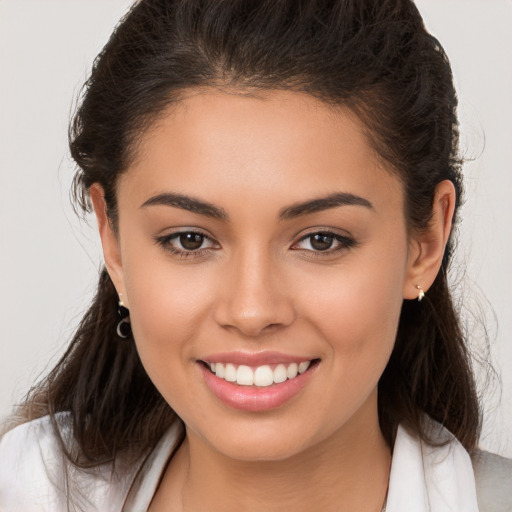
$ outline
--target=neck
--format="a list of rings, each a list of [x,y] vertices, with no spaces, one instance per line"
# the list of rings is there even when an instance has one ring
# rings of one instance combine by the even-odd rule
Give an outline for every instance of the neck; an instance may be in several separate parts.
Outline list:
[[[347,425],[320,443],[284,460],[272,461],[242,461],[229,458],[218,452],[192,432],[188,432],[187,438],[170,465],[162,483],[159,503],[166,503],[166,507],[155,507],[150,510],[182,511],[191,512],[203,510],[228,512],[242,510],[248,512],[293,510],[298,512],[316,510],[343,512],[358,510],[372,512],[381,512],[386,495],[390,464],[390,450],[383,438],[375,415],[372,421],[368,419]]]

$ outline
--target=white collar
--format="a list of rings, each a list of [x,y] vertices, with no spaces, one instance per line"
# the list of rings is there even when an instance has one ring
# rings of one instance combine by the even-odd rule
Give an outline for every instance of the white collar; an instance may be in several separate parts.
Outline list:
[[[394,446],[387,503],[386,512],[479,512],[477,501],[473,469],[469,455],[459,442],[446,429],[431,420],[431,430],[433,437],[445,445],[433,447],[423,442],[416,436],[411,434],[403,427],[399,426]],[[124,503],[123,512],[139,512],[147,509],[158,486],[166,466],[183,434],[180,422],[176,422],[163,437],[138,472]]]
[[[433,447],[418,439],[401,426],[398,429],[393,455],[386,512],[478,512],[474,473],[469,455],[457,439],[439,424],[430,422],[436,441],[447,444]]]

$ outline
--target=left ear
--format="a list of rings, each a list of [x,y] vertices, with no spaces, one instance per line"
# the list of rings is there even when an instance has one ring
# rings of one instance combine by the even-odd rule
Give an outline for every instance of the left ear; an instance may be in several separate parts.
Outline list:
[[[410,250],[408,261],[408,271],[404,284],[403,295],[404,299],[417,299],[419,292],[419,286],[426,293],[434,281],[440,269],[446,246],[450,236],[456,200],[455,188],[452,182],[448,180],[444,180],[437,185],[434,196],[432,211],[432,217],[427,228],[423,229],[412,235],[409,246]]]

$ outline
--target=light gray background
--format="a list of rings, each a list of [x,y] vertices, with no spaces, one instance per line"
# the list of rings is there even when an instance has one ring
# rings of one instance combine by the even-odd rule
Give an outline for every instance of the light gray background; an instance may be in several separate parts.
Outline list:
[[[101,256],[93,218],[89,224],[78,221],[69,204],[68,193],[73,168],[67,153],[67,124],[74,101],[93,60],[117,21],[130,5],[130,0],[0,0],[0,416],[5,416],[41,373],[56,361],[90,300],[95,287]],[[467,198],[462,214],[458,271],[451,276],[459,283],[455,293],[462,301],[468,328],[474,336],[476,347],[481,343],[483,329],[477,319],[486,317],[494,364],[501,373],[502,391],[484,384],[486,412],[482,445],[489,449],[512,456],[512,283],[512,174],[510,170],[512,156],[512,0],[420,0],[418,4],[428,27],[442,42],[452,62],[459,95],[463,151],[471,161],[465,166]]]

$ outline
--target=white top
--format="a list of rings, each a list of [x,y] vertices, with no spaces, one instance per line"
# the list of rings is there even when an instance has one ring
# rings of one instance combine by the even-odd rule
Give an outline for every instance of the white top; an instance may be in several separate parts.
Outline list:
[[[170,428],[153,451],[146,457],[133,464],[128,464],[121,459],[116,461],[116,471],[112,474],[112,464],[86,470],[78,470],[66,462],[48,417],[44,417],[17,427],[6,434],[0,441],[0,512],[64,512],[70,510],[109,512],[146,512],[168,461],[181,437],[182,427],[178,424]],[[409,433],[403,427],[399,427],[394,447],[386,512],[478,512],[474,473],[469,455],[456,439],[438,424],[439,439],[450,439],[444,447],[430,447]],[[64,436],[69,435],[69,427],[62,425]],[[65,415],[60,415],[59,423],[64,423]]]

